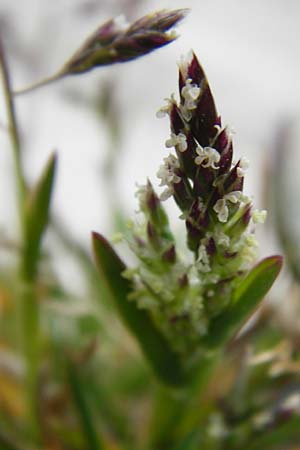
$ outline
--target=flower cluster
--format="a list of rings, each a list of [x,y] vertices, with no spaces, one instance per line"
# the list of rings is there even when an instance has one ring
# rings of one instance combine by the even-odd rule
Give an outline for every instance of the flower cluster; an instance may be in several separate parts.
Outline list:
[[[164,9],[153,13],[145,15],[131,24],[127,22],[124,16],[120,16],[109,20],[96,29],[96,31],[88,38],[84,42],[68,61],[63,66],[59,71],[50,76],[22,89],[14,91],[14,95],[24,94],[43,86],[47,85],[66,76],[80,74],[94,69],[101,66],[109,65],[126,62],[136,59],[145,55],[176,40],[178,36],[174,28],[188,13],[188,9],[182,9],[168,10]]]
[[[72,74],[81,73],[99,66],[129,61],[149,53],[172,42],[178,37],[176,32],[172,28],[185,17],[188,11],[187,9],[179,9],[175,10],[163,10],[150,14],[148,14],[131,24],[127,23],[123,16],[108,21],[99,27],[65,65],[62,71],[65,74]]]
[[[166,148],[174,148],[174,152],[165,157],[157,175],[164,189],[159,198],[150,182],[139,188],[137,195],[144,220],[138,226],[133,224],[128,236],[128,242],[141,263],[134,269],[126,271],[125,275],[133,280],[135,288],[131,297],[142,308],[149,309],[154,320],[172,345],[175,350],[185,354],[193,349],[206,334],[210,320],[223,312],[232,300],[232,293],[255,259],[257,243],[254,237],[254,223],[264,222],[266,211],[252,211],[252,202],[243,192],[244,175],[249,163],[244,157],[233,163],[233,152],[232,137],[228,127],[223,127],[215,106],[213,97],[204,72],[195,55],[191,54],[179,67],[179,81],[180,101],[176,102],[174,94],[157,113],[157,117],[170,116],[171,134],[166,143]],[[187,260],[178,251],[161,201],[173,197],[181,212],[180,218],[186,222],[187,246],[193,257]]]

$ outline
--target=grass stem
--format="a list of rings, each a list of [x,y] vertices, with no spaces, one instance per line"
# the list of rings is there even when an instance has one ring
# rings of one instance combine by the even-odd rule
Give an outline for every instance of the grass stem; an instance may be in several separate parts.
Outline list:
[[[13,95],[15,96],[19,96],[33,91],[39,88],[50,84],[58,80],[63,76],[62,73],[59,72],[55,74],[45,78],[37,82],[25,87],[15,91],[13,91]]]
[[[23,354],[26,366],[25,385],[27,410],[30,432],[34,438],[39,435],[38,429],[37,408],[37,398],[38,358],[37,352],[38,346],[38,304],[35,291],[34,280],[30,279],[26,276],[26,269],[24,266],[25,254],[22,250],[20,265],[20,275],[21,287],[17,301],[16,308],[17,324],[20,337],[20,348]],[[0,69],[2,77],[3,89],[7,113],[8,128],[13,154],[17,192],[17,199],[19,218],[21,231],[22,249],[26,247],[25,242],[27,234],[26,231],[26,207],[27,189],[22,164],[20,140],[17,123],[13,97],[11,87],[8,67],[3,46],[0,38]]]

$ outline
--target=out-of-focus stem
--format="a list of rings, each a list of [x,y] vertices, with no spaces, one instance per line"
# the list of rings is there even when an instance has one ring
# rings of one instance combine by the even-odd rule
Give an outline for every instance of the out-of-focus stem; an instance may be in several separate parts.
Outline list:
[[[38,300],[35,291],[34,283],[27,280],[24,280],[21,288],[19,305],[20,313],[19,312],[22,329],[21,334],[23,340],[22,344],[22,348],[26,366],[26,376],[25,380],[27,412],[30,422],[30,431],[32,438],[37,439],[39,438],[38,399],[38,379],[39,357],[39,317]]]
[[[20,221],[22,228],[24,225],[24,207],[25,203],[26,187],[22,168],[20,146],[20,142],[17,124],[13,99],[11,93],[11,89],[8,69],[0,35],[0,68],[2,77],[3,89],[7,112],[8,122],[8,129],[12,146],[15,170],[17,185],[18,202]]]
[[[176,440],[176,433],[180,430],[192,429],[198,426],[205,414],[205,410],[198,407],[212,376],[221,357],[221,352],[216,352],[202,358],[200,363],[193,369],[194,375],[191,379],[188,387],[180,391],[174,392],[161,387],[158,389],[155,401],[151,438],[151,448],[158,450],[164,449],[171,439],[174,439],[174,447]]]
[[[39,343],[38,332],[38,304],[34,284],[34,279],[27,276],[24,252],[21,253],[20,270],[21,287],[17,301],[17,308],[16,313],[18,325],[20,332],[20,347],[22,350],[26,366],[26,376],[25,374],[27,411],[30,424],[30,431],[33,437],[37,438],[39,434],[38,430],[37,409],[37,398],[38,356],[38,347]],[[10,81],[4,50],[0,38],[0,67],[2,75],[3,89],[7,111],[8,127],[13,153],[17,191],[18,208],[21,232],[22,247],[25,248],[26,230],[26,216],[25,211],[27,190],[22,166],[20,142]]]
[[[29,93],[39,88],[50,84],[54,82],[59,80],[63,75],[63,74],[59,72],[55,74],[45,78],[37,82],[25,87],[15,91],[13,93],[14,96],[17,96]]]
[[[71,362],[73,361],[68,361],[68,366],[67,366],[69,382],[70,387],[75,406],[77,410],[78,415],[84,436],[89,449],[92,450],[103,450],[103,446],[101,441],[95,428],[93,422],[93,418],[83,391],[83,387],[81,384],[80,379],[78,375],[76,365]]]

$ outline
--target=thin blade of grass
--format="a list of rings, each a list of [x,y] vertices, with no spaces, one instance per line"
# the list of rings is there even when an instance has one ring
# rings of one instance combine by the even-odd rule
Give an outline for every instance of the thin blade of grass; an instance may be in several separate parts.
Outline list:
[[[223,345],[237,333],[245,322],[257,308],[262,300],[273,284],[279,274],[282,264],[282,257],[278,256],[273,256],[264,259],[254,267],[236,290],[234,294],[232,305],[222,314],[216,317],[211,323],[208,335],[202,342],[209,348],[217,348]]]
[[[48,219],[51,199],[57,163],[57,159],[56,154],[52,154],[35,187],[29,196],[26,211],[26,237],[24,245],[24,256],[23,269],[27,280],[31,280],[35,276],[40,250],[40,246],[43,235],[48,224]]]
[[[93,245],[96,262],[100,275],[109,288],[112,299],[123,321],[130,331],[137,339],[144,353],[152,365],[158,377],[166,383],[174,386],[184,384],[185,378],[178,356],[173,352],[165,339],[156,328],[147,312],[138,308],[135,302],[128,300],[128,295],[131,290],[131,283],[121,275],[127,267],[113,249],[105,238],[97,233],[93,233]]]
[[[95,428],[94,421],[92,414],[86,399],[84,386],[81,382],[77,369],[76,365],[69,360],[68,359],[67,366],[67,372],[68,376],[69,384],[74,402],[78,415],[83,433],[89,450],[104,450],[104,447],[100,440],[99,434],[97,432]]]
[[[263,449],[272,450],[278,450],[284,448],[288,445],[299,444],[300,438],[299,416],[297,414],[288,421],[278,425],[273,429],[268,430],[261,435],[256,438],[252,439],[252,441],[247,447],[247,444],[243,450],[259,450]]]

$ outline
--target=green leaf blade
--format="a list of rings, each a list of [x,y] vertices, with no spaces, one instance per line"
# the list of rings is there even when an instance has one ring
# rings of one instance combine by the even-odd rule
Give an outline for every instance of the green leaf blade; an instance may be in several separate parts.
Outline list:
[[[40,250],[40,246],[43,234],[47,226],[50,206],[57,163],[57,157],[55,153],[50,156],[49,160],[29,198],[26,211],[24,254],[23,269],[27,279],[31,280],[35,274]]]
[[[200,448],[200,444],[201,438],[200,440],[201,433],[200,435],[199,429],[196,429],[191,432],[180,442],[176,446],[174,450],[199,450]]]
[[[279,450],[293,444],[295,445],[299,444],[300,440],[300,434],[299,419],[298,414],[293,414],[290,419],[282,423],[276,424],[276,426],[272,428],[268,429],[260,435],[253,439],[249,445],[246,445],[244,450],[259,450],[263,449],[272,450]]]
[[[85,386],[82,382],[79,375],[76,365],[70,360],[68,360],[66,365],[69,384],[73,400],[77,411],[81,426],[83,434],[89,449],[92,450],[103,450],[104,448],[96,429],[93,416],[86,398],[85,391]]]
[[[132,334],[136,337],[143,352],[150,362],[159,378],[167,384],[174,386],[182,385],[185,381],[185,375],[180,362],[178,355],[173,352],[166,340],[155,326],[147,312],[138,308],[135,302],[127,300],[128,295],[132,289],[130,281],[124,278],[122,274],[126,266],[103,236],[94,232],[92,234],[94,254],[99,273],[109,288],[112,299],[123,321]]]
[[[210,327],[208,336],[205,338],[204,343],[208,348],[216,349],[228,342],[241,328],[249,317],[254,313],[258,306],[273,284],[277,277],[281,269],[282,263],[282,256],[275,255],[264,259],[253,268],[235,291],[233,301],[230,307],[223,313],[215,318],[212,322]]]

